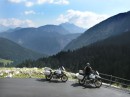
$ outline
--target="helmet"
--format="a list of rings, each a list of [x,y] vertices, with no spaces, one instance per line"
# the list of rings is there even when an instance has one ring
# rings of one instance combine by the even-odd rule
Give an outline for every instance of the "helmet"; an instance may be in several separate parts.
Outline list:
[[[90,66],[90,63],[87,63],[86,66]]]

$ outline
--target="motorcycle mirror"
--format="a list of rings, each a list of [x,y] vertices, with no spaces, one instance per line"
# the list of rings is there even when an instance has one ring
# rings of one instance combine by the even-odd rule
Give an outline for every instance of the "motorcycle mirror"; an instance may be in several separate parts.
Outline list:
[[[99,72],[97,71],[96,72],[99,76]]]
[[[65,72],[65,69],[62,65],[62,68]]]

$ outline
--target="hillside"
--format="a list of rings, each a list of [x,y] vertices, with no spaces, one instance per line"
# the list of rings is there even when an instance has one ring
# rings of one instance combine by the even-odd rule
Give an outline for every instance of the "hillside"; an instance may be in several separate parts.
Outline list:
[[[73,39],[77,38],[80,34],[79,32],[79,34],[73,33],[71,33],[67,30],[60,26],[56,25],[44,25],[46,26],[42,26],[37,28],[22,28],[14,30],[11,32],[5,32],[0,34],[0,36],[11,40],[21,45],[22,45],[22,46],[35,51],[41,53],[49,55],[55,54],[60,51]]]
[[[70,51],[64,52],[63,51],[53,56],[46,58],[42,58],[40,59],[35,62],[30,63],[31,64],[37,64],[38,67],[38,62],[42,62],[44,64],[40,64],[41,68],[43,66],[47,66],[51,67],[56,68],[61,65],[64,65],[67,69],[72,71],[74,72],[78,72],[79,69],[83,69],[84,68],[86,63],[89,62],[93,68],[94,69],[98,70],[100,72],[104,73],[121,77],[125,78],[130,79],[130,59],[129,61],[130,55],[130,31],[128,32],[123,32],[122,34],[114,36],[110,38],[108,38],[104,40],[97,42],[93,44],[79,49],[74,51]],[[20,67],[25,66],[29,63],[24,63],[19,65]]]
[[[43,56],[44,55],[35,52],[28,49],[26,49],[15,43],[9,40],[4,38],[0,38],[0,58],[4,59],[8,59],[14,61],[14,63],[18,63],[26,59],[36,59]]]
[[[64,49],[65,50],[71,49],[70,50],[81,48],[81,47],[89,45],[93,43],[107,38],[112,36],[117,35],[123,32],[130,31],[130,12],[125,12],[127,13],[121,13],[111,17],[96,25],[89,29],[84,33],[76,39],[75,39],[68,44]]]

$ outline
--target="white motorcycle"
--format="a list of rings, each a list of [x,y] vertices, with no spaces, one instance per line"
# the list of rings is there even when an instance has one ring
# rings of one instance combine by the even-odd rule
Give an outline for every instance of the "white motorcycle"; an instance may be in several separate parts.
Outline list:
[[[79,73],[76,74],[77,77],[80,85],[87,85],[91,84],[95,85],[96,89],[97,88],[101,87],[102,83],[101,77],[99,75],[98,71],[92,71],[94,72],[90,74],[89,77],[89,79],[87,75],[84,79],[84,75],[83,70],[79,70]]]
[[[62,67],[54,71],[50,68],[46,68],[44,69],[45,71],[44,72],[46,80],[50,81],[52,78],[55,79],[61,79],[62,82],[66,82],[68,79],[67,75],[65,73],[65,69],[62,65]]]

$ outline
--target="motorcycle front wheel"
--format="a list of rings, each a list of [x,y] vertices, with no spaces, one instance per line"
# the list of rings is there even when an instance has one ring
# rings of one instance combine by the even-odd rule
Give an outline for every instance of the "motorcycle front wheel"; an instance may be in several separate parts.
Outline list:
[[[96,88],[100,88],[102,84],[102,83],[101,79],[96,79],[94,83],[96,87]]]
[[[64,74],[61,78],[62,82],[66,82],[68,79],[69,78],[65,75]]]

